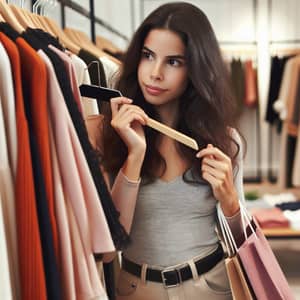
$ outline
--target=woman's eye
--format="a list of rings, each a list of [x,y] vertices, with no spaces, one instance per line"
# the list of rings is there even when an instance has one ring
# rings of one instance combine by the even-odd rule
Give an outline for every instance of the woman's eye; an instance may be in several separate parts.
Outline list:
[[[172,66],[175,66],[176,67],[181,65],[181,62],[179,60],[175,59],[169,59],[168,63]]]
[[[147,59],[152,60],[153,59],[153,55],[149,52],[145,51],[142,52],[142,57]]]

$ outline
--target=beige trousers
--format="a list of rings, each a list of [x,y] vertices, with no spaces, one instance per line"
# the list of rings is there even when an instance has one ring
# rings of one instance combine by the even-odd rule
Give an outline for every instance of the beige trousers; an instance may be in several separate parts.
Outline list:
[[[193,278],[182,283],[176,287],[165,288],[162,283],[151,282],[149,281],[146,282],[144,278],[139,278],[122,270],[121,270],[117,285],[116,298],[118,300],[194,300],[198,299],[211,300],[228,300],[232,299],[232,295],[225,267],[224,259],[208,272],[199,276],[198,275],[193,261],[188,262],[192,270]],[[145,272],[146,268],[144,265],[141,277],[145,277]]]

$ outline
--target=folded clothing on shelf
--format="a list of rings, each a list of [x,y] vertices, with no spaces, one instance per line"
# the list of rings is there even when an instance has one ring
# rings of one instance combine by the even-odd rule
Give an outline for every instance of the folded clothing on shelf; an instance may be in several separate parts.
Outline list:
[[[290,225],[289,221],[285,216],[282,211],[278,208],[274,207],[275,208],[258,209],[254,209],[252,210],[252,214],[262,228],[283,228],[290,227]]]
[[[276,208],[277,207],[284,211],[287,210],[293,211],[298,210],[300,209],[300,201],[297,201],[293,202],[289,202],[278,204],[276,204]]]

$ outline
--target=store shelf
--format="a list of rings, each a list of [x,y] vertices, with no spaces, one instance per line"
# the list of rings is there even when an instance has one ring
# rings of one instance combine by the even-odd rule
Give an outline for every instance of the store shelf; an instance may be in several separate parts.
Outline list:
[[[265,236],[269,239],[299,239],[300,237],[300,230],[296,230],[288,228],[274,228],[270,229],[263,229],[263,232]]]

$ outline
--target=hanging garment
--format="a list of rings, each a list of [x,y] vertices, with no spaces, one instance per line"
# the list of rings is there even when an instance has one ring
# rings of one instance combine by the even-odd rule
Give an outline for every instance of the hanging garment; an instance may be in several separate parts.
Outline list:
[[[16,121],[15,109],[14,94],[14,90],[13,83],[14,82],[10,81],[11,77],[11,69],[9,60],[7,55],[2,45],[1,48],[1,55],[3,56],[0,63],[4,65],[1,68],[1,75],[0,73],[1,78],[0,83],[0,92],[2,100],[2,105],[3,115],[5,123],[5,129],[7,138],[9,159],[10,167],[13,173],[13,178],[15,178],[16,171],[17,157],[17,144]]]
[[[45,179],[42,167],[45,153],[41,153],[39,149],[39,143],[43,143],[46,141],[39,142],[38,134],[42,135],[43,131],[37,134],[37,129],[38,123],[34,115],[39,113],[38,108],[41,107],[41,113],[47,123],[47,113],[44,109],[44,116],[42,105],[43,101],[46,101],[47,83],[47,79],[46,68],[44,64],[33,49],[22,39],[18,38],[16,42],[19,48],[21,57],[22,75],[22,81],[25,87],[24,92],[25,107],[29,124],[32,161],[38,215],[41,241],[42,245],[44,267],[46,279],[47,293],[49,299],[61,299],[61,289],[58,269],[57,266],[57,258],[54,245],[53,233],[50,221],[49,206],[47,191],[48,178]],[[52,166],[48,165],[51,178],[52,188],[53,189],[52,174]],[[54,216],[54,202],[51,204],[52,216]],[[47,130],[48,135],[48,124],[43,124]],[[37,111],[35,113],[32,106],[36,106]],[[49,135],[48,136],[47,142],[49,148]],[[57,245],[57,231],[55,237]],[[53,190],[51,192],[53,202]],[[41,149],[45,148],[42,144]],[[39,84],[37,88],[37,81]],[[48,148],[48,155],[50,149]],[[34,69],[31,67],[34,65]],[[41,104],[39,106],[39,100]]]
[[[245,76],[245,95],[244,102],[246,106],[250,107],[254,107],[256,106],[258,102],[257,85],[257,76],[256,69],[254,69],[253,64],[251,60],[247,60],[244,64]]]
[[[68,81],[63,75],[64,73],[64,67],[59,61],[55,60],[53,55],[52,62],[55,61],[54,67],[57,66],[56,73],[61,89],[64,94],[64,98],[79,139],[82,148],[89,166],[102,206],[104,210],[107,222],[116,248],[120,249],[128,243],[129,239],[125,230],[119,221],[119,214],[115,208],[101,172],[99,159],[89,140],[88,134],[82,116],[79,112],[72,95]],[[70,59],[64,54],[65,60]]]
[[[236,60],[237,59],[233,59],[231,63],[231,81],[233,92],[235,98],[236,104],[236,111],[237,117],[241,115],[243,109],[244,103],[245,89],[245,85],[244,72],[242,63],[240,59]]]
[[[107,87],[112,88],[113,88],[116,86],[116,82],[118,79],[119,66],[114,62],[107,57],[105,56],[104,56],[100,58],[100,60],[102,63],[104,68],[106,80],[107,82]]]
[[[59,260],[60,273],[62,282],[62,295],[64,300],[76,300],[76,293],[74,263],[78,260],[78,256],[73,253],[72,250],[70,229],[66,205],[66,200],[64,192],[63,187],[62,179],[60,174],[57,155],[53,131],[52,124],[48,117],[51,151],[53,172],[54,188],[55,210],[57,218],[58,229],[59,247],[60,245],[59,254],[60,255]],[[48,99],[51,95],[48,88]]]
[[[15,72],[16,106],[18,137],[18,144],[19,150],[17,162],[16,190],[16,210],[19,266],[20,267],[21,299],[46,299],[46,289],[41,244],[37,214],[36,202],[32,167],[29,140],[29,133],[26,120],[22,92],[22,86],[20,73],[21,69],[21,64],[17,54],[14,58],[15,63],[14,67]],[[6,30],[10,31],[10,26],[1,22],[0,31]]]
[[[295,100],[298,77],[299,73],[298,72],[300,65],[300,56],[296,56],[288,60],[285,66],[281,85],[278,100],[274,104],[277,108],[281,119],[284,121],[281,134],[280,151],[280,160],[278,180],[278,185],[283,188],[287,186],[287,183],[291,181],[287,176],[291,177],[291,173],[287,174],[289,153],[287,148],[288,140],[288,129],[286,120],[288,115],[288,108]]]
[[[18,256],[17,233],[15,208],[15,200],[14,181],[13,174],[9,160],[9,155],[8,140],[6,137],[9,132],[5,131],[6,127],[10,125],[5,123],[5,117],[3,107],[6,108],[6,113],[14,114],[10,118],[6,117],[6,120],[16,119],[16,112],[7,110],[11,106],[6,102],[11,101],[15,102],[14,96],[13,83],[12,70],[7,52],[2,43],[2,33],[0,33],[0,76],[0,80],[2,84],[6,84],[6,91],[2,90],[3,85],[0,92],[1,96],[1,100],[0,104],[1,108],[2,128],[3,132],[1,134],[2,138],[1,149],[2,158],[1,159],[1,168],[0,166],[1,173],[0,177],[1,185],[0,190],[2,194],[2,204],[4,227],[6,234],[6,240],[8,251],[8,259],[10,271],[12,291],[15,297],[19,296],[19,292],[20,282],[19,277]],[[4,97],[8,95],[8,99]]]
[[[68,55],[55,47],[49,44],[49,48],[57,54],[63,62],[70,82],[73,95],[79,111],[80,111],[82,115],[82,109],[80,92],[78,87],[79,87],[75,73],[75,69],[70,58],[69,59]]]
[[[5,126],[2,108],[2,100],[0,95],[0,160],[0,227],[0,255],[1,259],[0,270],[0,299],[6,299],[11,300],[16,298],[17,291],[15,291],[15,295],[13,295],[14,290],[11,287],[18,288],[16,285],[17,282],[11,282],[11,280],[16,280],[15,276],[12,272],[16,271],[10,267],[14,265],[9,266],[9,262],[10,264],[14,258],[9,258],[8,254],[10,249],[8,248],[7,239],[8,228],[5,225],[4,219],[10,217],[10,211],[5,212],[3,209],[3,204],[6,203],[6,205],[12,200],[14,201],[12,186],[12,181],[10,187],[5,185],[6,179],[12,177],[8,159],[7,144],[5,129]],[[3,49],[0,43],[0,54],[3,54],[1,50]],[[12,248],[11,250],[17,250]],[[5,216],[8,212],[9,214]]]
[[[91,285],[96,294],[103,292],[98,276],[94,259],[92,253],[103,253],[113,251],[114,248],[102,210],[88,170],[87,165],[85,160],[72,123],[67,110],[51,63],[42,50],[39,50],[39,54],[47,66],[49,85],[49,91],[51,94],[49,98],[49,108],[56,146],[58,156],[58,160],[63,182],[66,199],[70,202],[70,206],[72,209],[79,232],[79,236],[83,249],[88,265],[88,273],[90,277]],[[84,279],[86,287],[88,287],[88,277]]]
[[[278,58],[280,57],[274,56],[276,57],[272,57],[271,67],[271,71],[269,89],[268,99],[265,120],[271,124],[277,124],[278,127],[281,122],[281,120],[277,111],[275,111],[273,107],[274,103],[278,98],[284,70],[286,63],[290,57]]]
[[[90,85],[91,83],[90,77],[87,65],[86,64],[82,59],[77,56],[73,54],[70,54],[71,59],[73,64],[75,68],[76,75],[78,82],[78,86],[85,84]],[[95,115],[99,115],[99,112],[97,102],[95,99],[93,99],[85,97],[81,97],[81,101],[83,108],[83,116],[85,120],[90,116]]]

